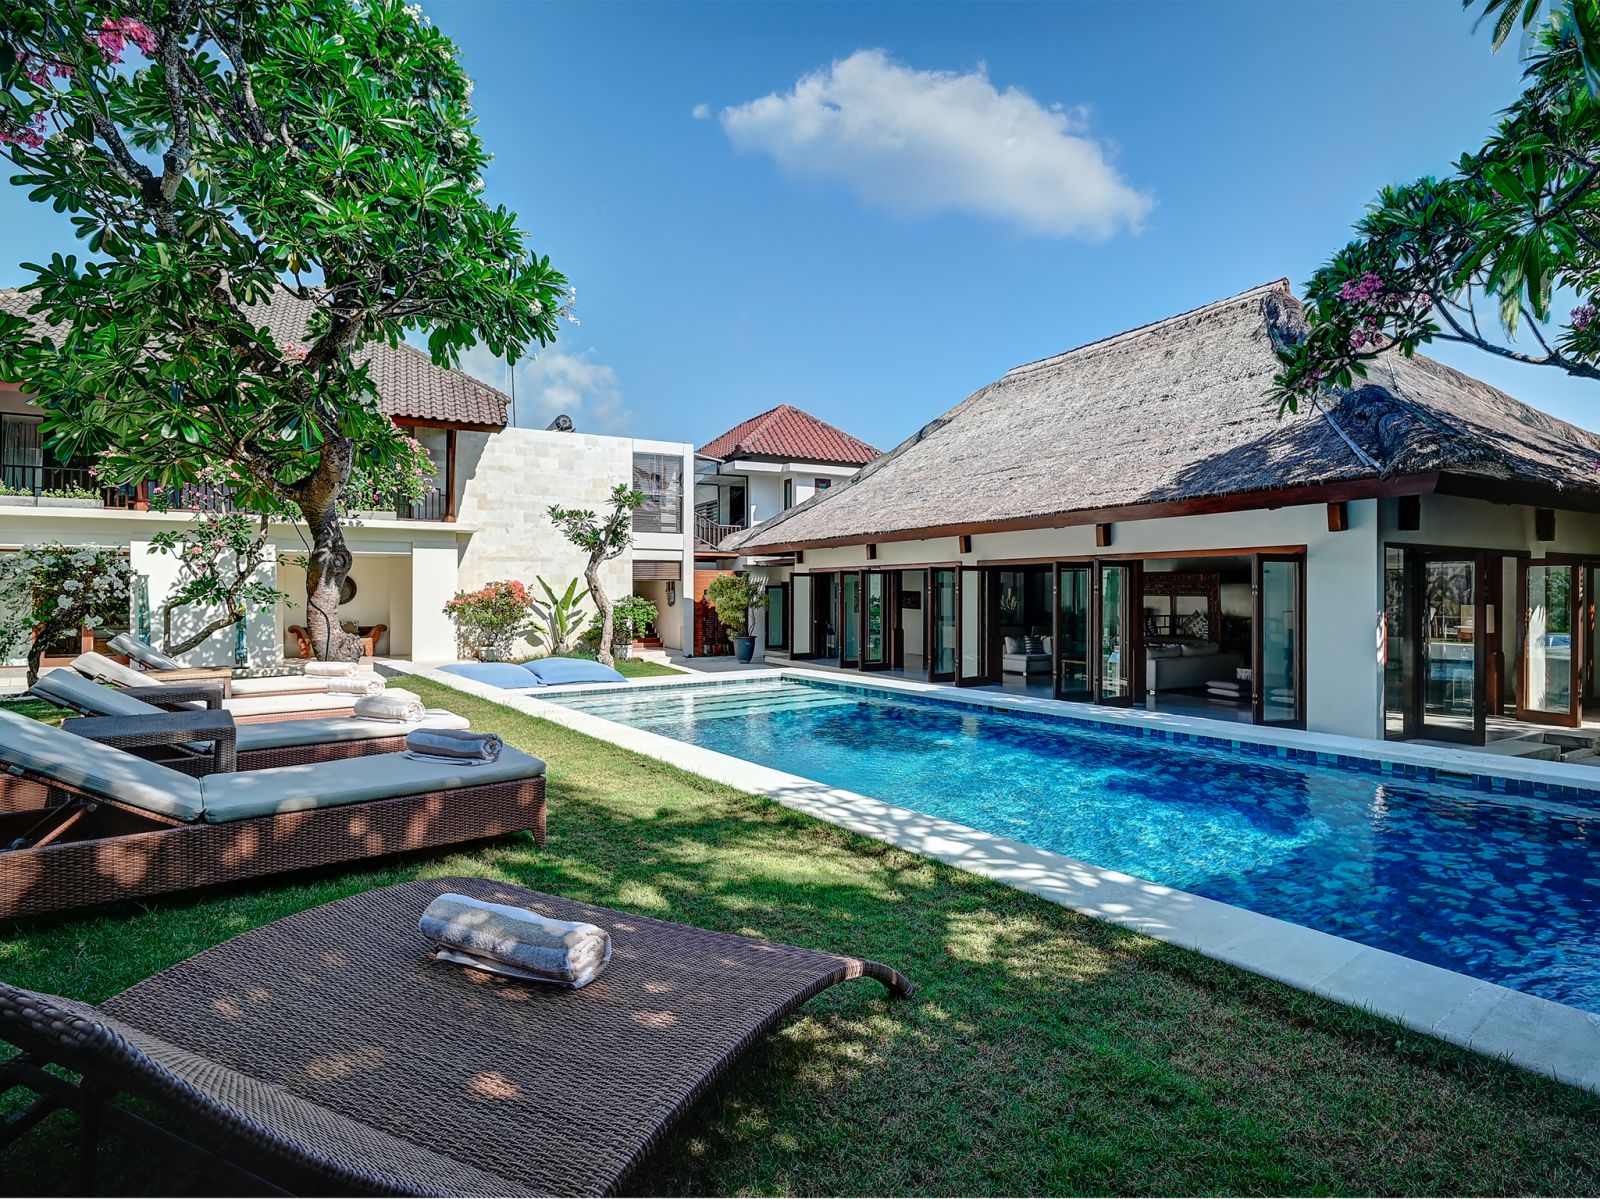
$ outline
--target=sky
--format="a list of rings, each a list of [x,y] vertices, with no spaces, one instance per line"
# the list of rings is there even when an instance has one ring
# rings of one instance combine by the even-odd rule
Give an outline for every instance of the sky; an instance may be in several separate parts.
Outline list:
[[[790,402],[886,450],[1008,368],[1286,276],[1298,285],[1349,236],[1350,226],[1381,185],[1446,171],[1517,94],[1520,66],[1511,49],[1497,55],[1454,0],[1160,4],[535,3],[431,0],[425,13],[461,46],[491,164],[484,195],[517,211],[532,243],[574,281],[579,323],[514,374],[518,423],[539,426],[565,411],[580,429],[702,444],[743,418]],[[1600,427],[1591,385],[1454,346],[1432,354],[1583,427]],[[0,184],[0,286],[23,281],[19,262],[72,246],[65,220]],[[496,386],[511,387],[508,366],[479,353],[466,366]]]

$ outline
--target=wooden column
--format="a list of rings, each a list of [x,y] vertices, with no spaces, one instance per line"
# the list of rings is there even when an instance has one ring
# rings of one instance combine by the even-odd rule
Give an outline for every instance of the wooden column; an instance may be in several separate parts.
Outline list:
[[[449,427],[446,431],[446,468],[444,521],[453,523],[456,519],[456,474],[457,452],[457,430]]]

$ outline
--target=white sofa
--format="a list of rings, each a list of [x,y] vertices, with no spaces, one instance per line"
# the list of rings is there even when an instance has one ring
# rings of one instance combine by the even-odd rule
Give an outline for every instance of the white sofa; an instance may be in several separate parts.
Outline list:
[[[1151,645],[1146,647],[1146,691],[1153,694],[1165,690],[1202,687],[1209,681],[1216,679],[1235,679],[1237,670],[1245,664],[1237,654],[1220,652],[1215,642],[1175,645]]]
[[[1036,674],[1050,674],[1052,667],[1052,645],[1050,636],[1032,638],[1018,637],[1006,637],[1003,644],[1002,673],[1029,675]],[[1043,648],[1030,653],[1025,646],[1030,639]]]

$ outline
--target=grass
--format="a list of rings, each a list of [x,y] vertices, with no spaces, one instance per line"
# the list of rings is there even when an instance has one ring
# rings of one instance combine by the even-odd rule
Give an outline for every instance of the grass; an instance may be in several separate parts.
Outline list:
[[[29,695],[0,698],[0,706],[11,712],[58,726],[63,719],[78,715],[75,711],[57,706],[45,700]]]
[[[407,686],[550,761],[550,843],[542,852],[518,837],[463,855],[426,857],[37,924],[0,927],[0,975],[23,985],[94,1001],[234,933],[306,906],[402,879],[469,872],[706,927],[879,958],[900,968],[922,987],[912,1002],[888,1001],[874,983],[834,988],[749,1054],[632,1181],[639,1194],[1208,1194],[1600,1194],[1600,1099],[917,857],[500,706],[415,678]],[[71,1118],[58,1114],[0,1159],[0,1175],[22,1193],[70,1193]],[[113,1139],[104,1166],[121,1193],[206,1192]]]

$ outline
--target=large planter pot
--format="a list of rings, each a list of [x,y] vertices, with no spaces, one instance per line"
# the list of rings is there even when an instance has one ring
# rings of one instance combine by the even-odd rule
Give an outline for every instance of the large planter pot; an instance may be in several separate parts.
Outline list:
[[[632,647],[631,644],[625,642],[617,644],[613,648],[613,655],[615,660],[622,661],[630,660]]]
[[[736,657],[740,663],[750,663],[753,659],[756,639],[750,636],[734,638]]]
[[[503,657],[501,648],[493,646],[480,646],[478,653],[478,657],[480,661],[489,662],[497,662],[502,661]]]

